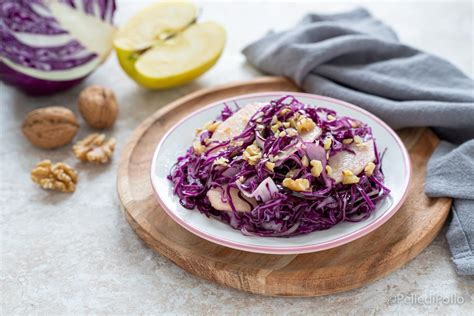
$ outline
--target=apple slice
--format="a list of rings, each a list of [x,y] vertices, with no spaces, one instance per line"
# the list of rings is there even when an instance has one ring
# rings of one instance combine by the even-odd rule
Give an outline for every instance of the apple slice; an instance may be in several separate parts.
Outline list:
[[[212,188],[206,194],[211,204],[216,210],[232,212],[232,209],[229,202],[227,201],[227,197],[222,189],[218,188]],[[239,190],[231,187],[230,191],[230,195],[235,208],[237,212],[250,212],[256,204],[256,200],[253,198],[241,198],[239,195]],[[228,186],[224,186],[223,189],[225,190]]]
[[[236,112],[225,121],[219,124],[217,128],[213,134],[211,140],[214,141],[226,141],[230,140],[234,137],[242,133],[248,122],[251,117],[261,108],[267,104],[264,103],[256,102],[247,104]]]
[[[355,153],[353,154],[346,151],[342,151],[329,158],[328,163],[332,169],[332,173],[331,178],[335,179],[336,183],[340,183],[343,178],[342,172],[345,170],[349,170],[355,175],[359,175],[364,169],[369,162],[375,161],[375,157],[374,144],[373,139],[368,141],[360,144],[353,144],[348,147]]]

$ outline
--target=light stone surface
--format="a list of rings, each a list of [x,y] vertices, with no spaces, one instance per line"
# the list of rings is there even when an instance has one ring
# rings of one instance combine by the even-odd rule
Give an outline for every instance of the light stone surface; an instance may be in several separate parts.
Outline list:
[[[139,240],[123,217],[116,192],[116,171],[119,154],[132,131],[142,120],[167,103],[196,89],[259,76],[258,72],[245,63],[240,51],[243,46],[271,29],[284,29],[299,20],[304,13],[312,11],[335,11],[353,7],[356,3],[325,1],[297,3],[241,2],[228,3],[218,2],[202,3],[202,18],[220,21],[228,30],[228,42],[224,55],[213,69],[191,84],[167,91],[147,91],[134,84],[120,69],[114,56],[83,84],[71,90],[49,97],[28,97],[4,85],[0,86],[1,106],[0,159],[1,247],[0,302],[2,315],[31,314],[213,314],[321,314],[331,313],[357,315],[388,314],[412,315],[426,313],[467,315],[474,310],[473,296],[474,278],[455,275],[444,232],[414,260],[385,278],[359,289],[339,294],[316,298],[273,298],[254,295],[227,288],[190,275],[160,255],[154,253]],[[76,98],[81,88],[93,83],[107,86],[115,90],[120,104],[120,113],[116,126],[108,133],[119,139],[113,162],[105,166],[90,166],[75,162],[70,146],[54,151],[40,150],[29,144],[20,132],[21,121],[27,112],[38,107],[52,105],[65,105],[77,113]],[[403,41],[448,59],[472,76],[473,72],[473,2],[447,1],[411,2],[369,1],[362,4],[395,28]],[[35,163],[46,158],[65,161],[76,167],[81,174],[75,194],[55,194],[38,189],[29,179],[29,172]],[[463,304],[391,302],[390,298],[415,295],[421,299],[457,297]],[[149,1],[119,2],[116,23],[121,24]],[[79,138],[91,132],[83,122]]]

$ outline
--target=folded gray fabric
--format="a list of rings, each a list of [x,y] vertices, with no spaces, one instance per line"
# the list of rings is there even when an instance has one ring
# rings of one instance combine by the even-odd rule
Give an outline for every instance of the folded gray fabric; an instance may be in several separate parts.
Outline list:
[[[453,212],[452,219],[447,233],[447,237],[452,253],[452,258],[456,265],[459,274],[468,275],[474,274],[474,191],[474,140],[469,140],[455,149],[455,146],[446,142],[442,142],[433,154],[428,164],[428,168],[429,172],[426,179],[425,190],[428,195],[435,197],[449,196],[454,198],[452,210]]]
[[[474,275],[474,139],[474,81],[447,61],[400,43],[394,31],[386,25],[373,17],[364,9],[357,9],[342,14],[328,15],[309,14],[291,30],[278,33],[271,33],[245,48],[243,52],[249,62],[263,71],[275,75],[283,75],[292,79],[306,91],[342,99],[360,106],[377,115],[394,128],[430,126],[442,139],[461,146],[442,143],[435,152],[428,165],[428,172],[425,191],[429,196],[446,196],[455,198],[453,206],[453,217],[447,236],[458,274]]]

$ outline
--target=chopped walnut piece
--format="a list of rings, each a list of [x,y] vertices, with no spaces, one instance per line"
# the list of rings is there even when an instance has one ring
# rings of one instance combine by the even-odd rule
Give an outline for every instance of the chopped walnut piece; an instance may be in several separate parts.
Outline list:
[[[323,170],[323,166],[321,161],[319,160],[311,160],[310,163],[312,167],[311,170],[311,174],[315,177],[319,177],[321,173]]]
[[[343,176],[342,183],[345,184],[353,184],[358,183],[360,179],[349,170],[343,170],[342,172]]]
[[[279,121],[277,121],[277,122],[271,125],[271,129],[274,134],[275,134],[279,133],[279,129],[282,125],[283,124]]]
[[[38,184],[42,188],[46,190],[52,190],[64,192],[73,192],[75,191],[78,175],[77,177],[77,172],[68,165],[64,163],[60,162],[52,164],[50,160],[45,160],[38,163],[35,168],[31,172],[31,177],[32,181]]]
[[[363,141],[361,137],[357,135],[355,136],[354,137],[354,143],[357,144],[361,144]]]
[[[208,122],[204,125],[204,129],[209,131],[211,132],[215,132],[215,131],[219,125],[221,123],[216,121],[217,122]]]
[[[287,119],[287,122],[291,124],[290,125],[291,127],[296,129],[297,127],[297,120],[293,117],[291,117]]]
[[[286,134],[291,137],[294,137],[298,135],[298,132],[293,128],[289,128],[285,129]]]
[[[308,167],[309,165],[309,160],[307,156],[305,155],[304,155],[301,160],[302,164],[304,167]]]
[[[374,170],[375,170],[376,165],[372,162],[370,162],[365,166],[364,171],[366,175],[366,176],[370,176],[372,175]]]
[[[108,162],[115,148],[116,141],[113,137],[106,141],[106,136],[103,134],[94,133],[81,140],[76,143],[73,147],[73,151],[75,156],[80,160],[86,162],[100,163],[104,163]]]
[[[332,174],[332,167],[328,165],[326,165],[326,172],[328,176],[331,176]]]
[[[337,118],[335,116],[331,115],[327,115],[327,120],[330,122],[335,120]]]
[[[351,138],[347,138],[349,139],[344,139],[342,142],[347,145],[352,143],[353,141],[353,139]]]
[[[283,116],[284,115],[287,113],[291,112],[291,111],[290,109],[285,107],[285,108],[282,109],[279,114]]]
[[[315,127],[316,125],[312,119],[308,117],[301,117],[296,123],[296,129],[297,129],[299,133],[306,133],[312,131]]]
[[[256,165],[261,158],[262,158],[262,154],[260,149],[256,144],[252,144],[247,147],[243,153],[243,159],[247,161],[250,165]]]
[[[206,147],[199,142],[200,141],[194,141],[192,145],[194,152],[199,155],[203,154],[206,150]]]
[[[330,138],[325,138],[323,142],[324,148],[326,151],[329,150],[332,144],[332,139]]]
[[[308,191],[310,188],[310,184],[309,180],[302,178],[301,178],[294,180],[290,178],[285,178],[282,183],[283,186],[293,191],[299,192],[304,191]]]
[[[268,161],[266,163],[265,161],[265,166],[268,170],[273,172],[274,171],[275,163]]]
[[[228,159],[227,159],[223,157],[219,157],[218,159],[214,160],[213,164],[215,165],[226,166],[227,166],[228,162],[229,162]]]

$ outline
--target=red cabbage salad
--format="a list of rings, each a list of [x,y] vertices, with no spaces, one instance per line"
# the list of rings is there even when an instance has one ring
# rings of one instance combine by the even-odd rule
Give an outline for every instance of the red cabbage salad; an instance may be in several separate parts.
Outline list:
[[[204,127],[197,129],[194,141],[186,153],[178,158],[168,177],[182,206],[188,209],[195,209],[209,217],[215,218],[248,235],[267,237],[288,237],[328,229],[341,222],[358,222],[367,219],[375,210],[377,202],[385,198],[391,192],[384,184],[384,177],[381,167],[381,159],[370,127],[356,119],[339,115],[331,109],[306,105],[293,96],[287,95],[266,103],[251,103],[235,110],[226,105],[216,120],[206,123]]]

